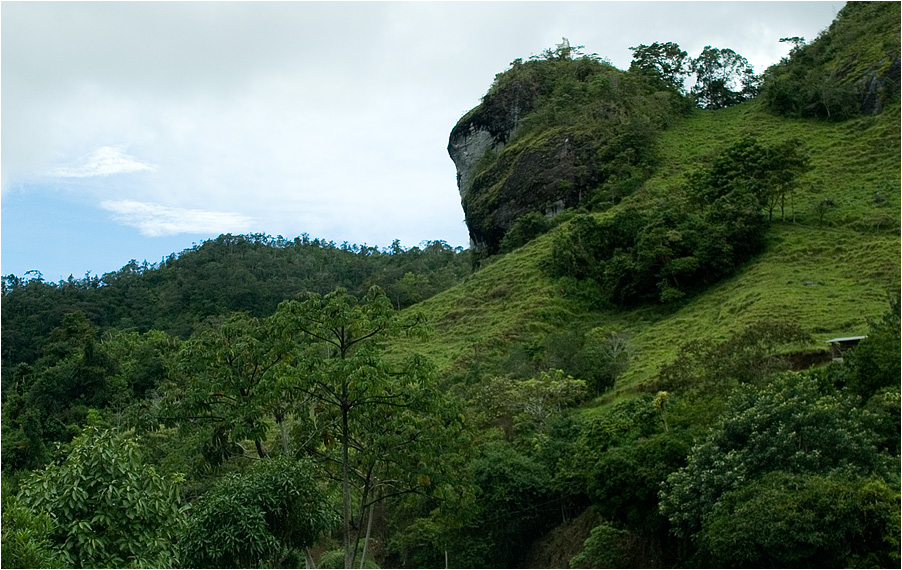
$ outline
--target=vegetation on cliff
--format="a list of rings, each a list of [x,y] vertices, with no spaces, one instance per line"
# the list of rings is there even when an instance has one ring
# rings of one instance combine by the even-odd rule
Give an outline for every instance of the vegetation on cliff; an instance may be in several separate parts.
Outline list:
[[[461,120],[451,133],[452,142],[479,130],[488,131],[494,142],[467,175],[468,184],[462,189],[462,204],[473,241],[482,253],[497,253],[499,243],[520,217],[531,212],[546,214],[586,204],[599,208],[609,207],[633,191],[648,177],[655,163],[654,135],[688,110],[691,104],[675,90],[647,75],[624,72],[593,56],[583,56],[577,59],[561,56],[513,62],[511,69],[499,75],[479,106]]]
[[[858,115],[880,112],[888,102],[900,94],[900,45],[899,22],[901,17],[899,3],[883,2],[851,2],[839,13],[832,25],[809,44],[799,37],[785,38],[792,46],[790,54],[779,63],[768,69],[765,75],[765,87],[761,92],[762,99],[769,109],[778,114],[799,117],[818,117],[840,120]]]

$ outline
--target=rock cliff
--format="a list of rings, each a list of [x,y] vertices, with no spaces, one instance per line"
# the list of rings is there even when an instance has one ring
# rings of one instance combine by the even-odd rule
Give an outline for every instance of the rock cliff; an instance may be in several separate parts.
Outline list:
[[[684,107],[682,98],[590,56],[578,59],[560,58],[515,61],[509,70],[499,75],[480,105],[465,115],[452,130],[447,150],[456,167],[459,190],[473,249],[483,255],[497,252],[502,238],[525,213],[536,212],[549,216],[590,201],[617,203],[630,179],[641,177],[650,164],[653,133]]]

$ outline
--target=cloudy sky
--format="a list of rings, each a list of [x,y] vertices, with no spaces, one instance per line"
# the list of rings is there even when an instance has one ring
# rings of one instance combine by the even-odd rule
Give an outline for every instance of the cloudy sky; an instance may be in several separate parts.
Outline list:
[[[221,233],[264,233],[292,238],[303,233],[333,241],[385,246],[398,238],[406,248],[434,238],[465,248],[468,243],[452,162],[445,151],[450,130],[461,116],[478,103],[496,75],[514,60],[540,53],[565,38],[625,70],[631,61],[630,46],[673,40],[694,57],[707,45],[736,50],[760,72],[788,53],[781,36],[813,38],[830,24],[844,2],[142,2],[52,3],[3,1],[0,5],[0,119],[2,155],[2,227],[0,270],[3,275],[38,270],[50,281],[118,270],[132,258],[154,262]]]

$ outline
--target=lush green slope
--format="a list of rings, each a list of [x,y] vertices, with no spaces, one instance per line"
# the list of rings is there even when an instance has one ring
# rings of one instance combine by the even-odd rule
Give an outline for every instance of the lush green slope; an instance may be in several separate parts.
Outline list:
[[[795,44],[789,56],[766,71],[761,98],[774,113],[790,116],[817,116],[836,120],[880,111],[888,101],[899,95],[900,81],[900,4],[896,2],[848,2],[828,29],[821,33],[815,42],[804,44],[797,38],[789,39]]]
[[[419,305],[437,329],[431,340],[415,347],[430,355],[449,376],[459,376],[476,363],[488,371],[507,372],[513,350],[537,360],[544,337],[564,329],[583,330],[599,326],[631,333],[632,364],[620,380],[619,387],[629,387],[654,377],[659,367],[673,358],[680,343],[695,339],[722,338],[748,324],[767,319],[794,322],[813,335],[817,349],[829,338],[864,333],[867,319],[885,312],[887,294],[898,290],[900,282],[899,197],[900,175],[899,103],[880,114],[840,123],[777,117],[763,110],[757,101],[718,111],[697,111],[665,132],[659,140],[660,167],[640,192],[626,199],[623,206],[679,190],[687,173],[747,133],[769,143],[796,137],[810,154],[812,168],[802,179],[802,187],[785,206],[785,222],[776,209],[767,249],[729,279],[676,306],[660,306],[625,310],[593,308],[592,300],[565,293],[561,283],[550,278],[540,267],[559,228],[480,270],[463,283]],[[834,204],[819,212],[817,207],[827,198]]]

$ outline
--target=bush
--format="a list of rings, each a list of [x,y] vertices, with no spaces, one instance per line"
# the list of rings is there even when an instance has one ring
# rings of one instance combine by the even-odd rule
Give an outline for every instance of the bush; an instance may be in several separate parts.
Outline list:
[[[879,478],[850,477],[841,472],[826,476],[806,474],[802,475],[776,471],[724,495],[713,509],[700,534],[704,559],[714,567],[765,568],[806,568],[872,567],[890,568],[899,566],[899,540],[900,514],[899,493]]]
[[[890,307],[880,320],[869,320],[869,329],[867,338],[863,339],[845,359],[852,372],[846,386],[856,393],[867,399],[880,389],[886,387],[900,387],[900,370],[902,339],[900,339],[900,303],[898,298],[890,300]]]
[[[869,414],[856,406],[855,399],[839,395],[825,395],[820,391],[816,380],[800,374],[787,373],[765,387],[744,386],[735,394],[719,424],[689,453],[687,466],[670,475],[661,493],[661,510],[669,519],[678,537],[691,538],[702,529],[724,495],[774,471],[802,474],[826,475],[839,468],[855,476],[889,475],[886,459],[875,446],[880,437],[868,428]]]
[[[511,228],[506,232],[499,245],[500,252],[504,253],[512,251],[545,233],[553,227],[554,223],[549,217],[537,212],[531,212],[522,216],[516,220]]]
[[[559,232],[552,243],[552,254],[545,266],[553,276],[592,279],[599,284],[604,298],[609,302],[622,305],[656,302],[666,303],[679,300],[731,274],[739,266],[764,248],[769,222],[762,210],[772,211],[794,189],[797,178],[807,167],[805,155],[792,140],[768,147],[748,136],[723,150],[708,167],[690,175],[685,200],[662,200],[644,207],[630,206],[602,219],[588,214],[573,216],[565,231]]]
[[[489,567],[514,568],[522,566],[522,558],[529,544],[557,520],[560,512],[560,506],[551,489],[551,475],[544,466],[502,442],[491,442],[483,446],[471,465],[472,482],[479,488],[475,501],[481,506],[481,514],[470,521],[457,541],[467,547],[455,556],[456,562],[464,567]]]
[[[14,497],[3,497],[2,530],[2,559],[4,568],[60,568],[72,565],[62,549],[53,545],[52,536],[56,523],[49,514],[43,513],[37,514],[25,507]]]
[[[180,507],[175,482],[157,474],[153,468],[145,464],[136,441],[116,432],[89,427],[67,447],[68,454],[62,461],[36,472],[23,483],[19,496],[23,504],[39,516],[46,512],[58,523],[50,535],[55,546],[62,549],[76,567],[114,567],[137,566],[166,567],[173,563],[172,542],[181,519]]]
[[[301,549],[310,546],[321,533],[329,530],[338,522],[313,474],[312,468],[308,463],[287,458],[259,460],[246,475],[230,474],[223,478],[193,506],[185,530],[179,540],[180,559],[185,567],[240,568],[258,567],[261,562],[278,560],[286,551]]]
[[[592,529],[590,536],[585,542],[583,551],[571,559],[570,568],[616,568],[633,567],[625,562],[630,550],[629,545],[632,537],[630,533],[616,528],[608,524],[601,524]]]

